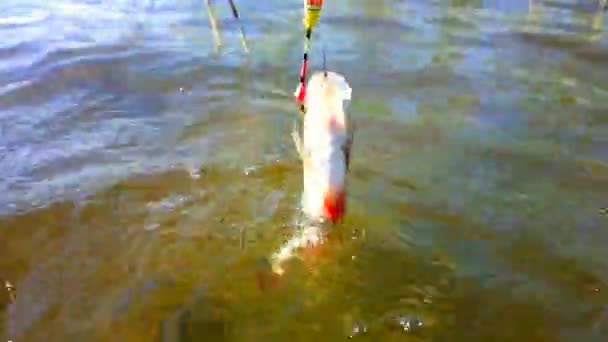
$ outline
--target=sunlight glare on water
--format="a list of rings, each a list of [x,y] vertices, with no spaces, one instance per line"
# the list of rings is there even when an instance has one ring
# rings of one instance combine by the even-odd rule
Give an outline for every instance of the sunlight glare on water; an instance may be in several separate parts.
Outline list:
[[[0,5],[0,282],[14,287],[0,290],[0,340],[27,341],[312,341],[366,340],[381,341],[607,341],[608,331],[608,50],[606,12],[600,0],[361,0],[327,1],[312,42],[311,61],[313,71],[321,67],[322,48],[326,48],[328,68],[345,75],[354,92],[349,111],[357,123],[349,182],[346,222],[328,231],[299,230],[302,170],[289,134],[298,109],[293,101],[303,44],[301,0],[236,1],[249,42],[250,55],[245,54],[227,1],[213,1],[223,46],[216,49],[204,1],[124,0],[96,1],[4,0]]]

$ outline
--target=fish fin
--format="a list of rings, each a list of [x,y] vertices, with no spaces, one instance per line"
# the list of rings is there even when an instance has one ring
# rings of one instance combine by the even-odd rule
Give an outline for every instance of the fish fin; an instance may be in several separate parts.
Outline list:
[[[346,170],[347,172],[349,171],[350,161],[350,144],[347,142],[342,148],[345,159]]]
[[[334,75],[334,81],[337,86],[337,89],[339,93],[342,100],[345,101],[351,101],[352,99],[352,89],[350,85],[343,75],[335,74]]]
[[[298,129],[297,121],[294,121],[294,125],[291,134],[296,150],[300,159],[302,160],[306,159],[304,157],[302,140]]]
[[[304,102],[302,102],[300,106],[299,114],[299,118],[303,120],[305,116],[306,112],[306,108],[304,104]]]
[[[356,128],[354,121],[351,121],[351,124],[347,134],[348,134],[347,139],[345,143],[342,148],[344,154],[346,167],[346,171],[348,172],[350,164],[350,159],[351,151],[354,140],[354,132]]]

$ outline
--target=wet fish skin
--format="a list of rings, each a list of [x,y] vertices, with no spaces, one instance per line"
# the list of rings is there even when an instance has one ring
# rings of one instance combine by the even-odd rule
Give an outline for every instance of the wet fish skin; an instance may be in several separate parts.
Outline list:
[[[352,91],[344,76],[338,73],[329,71],[322,71],[312,75],[307,85],[307,95],[305,99],[306,111],[303,120],[303,132],[301,137],[296,126],[292,132],[292,137],[298,153],[303,163],[304,185],[302,200],[303,211],[309,219],[324,221],[330,221],[334,224],[343,219],[346,211],[346,198],[347,188],[346,175],[350,166],[351,150],[354,139],[354,129],[349,126],[349,118],[345,109],[345,101],[350,101]]]

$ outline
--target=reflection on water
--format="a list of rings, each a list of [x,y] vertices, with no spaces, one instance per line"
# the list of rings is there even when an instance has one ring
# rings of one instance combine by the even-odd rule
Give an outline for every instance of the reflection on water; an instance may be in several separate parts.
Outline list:
[[[237,340],[360,340],[474,341],[605,341],[608,334],[608,279],[606,249],[608,242],[608,84],[605,0],[363,1],[328,2],[312,43],[312,69],[319,67],[322,48],[327,48],[328,66],[346,76],[353,88],[352,114],[358,121],[350,178],[348,215],[343,225],[322,232],[323,243],[303,248],[296,242],[310,239],[306,230],[298,232],[301,167],[288,134],[297,111],[291,97],[301,57],[301,1],[237,1],[252,53],[243,53],[239,31],[227,2],[212,2],[223,49],[214,52],[214,39],[204,1],[6,1],[0,3],[0,247],[0,339],[17,341],[118,340],[150,341]],[[275,259],[286,245],[291,247],[277,274]]]

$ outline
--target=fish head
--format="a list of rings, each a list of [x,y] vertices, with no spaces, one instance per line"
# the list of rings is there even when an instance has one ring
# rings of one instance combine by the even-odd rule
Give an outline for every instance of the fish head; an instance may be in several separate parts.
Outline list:
[[[338,73],[329,71],[320,71],[313,74],[309,80],[307,87],[306,102],[306,108],[320,104],[325,104],[335,106],[343,107],[345,101],[351,101],[352,90],[349,84],[346,80],[344,76]]]

